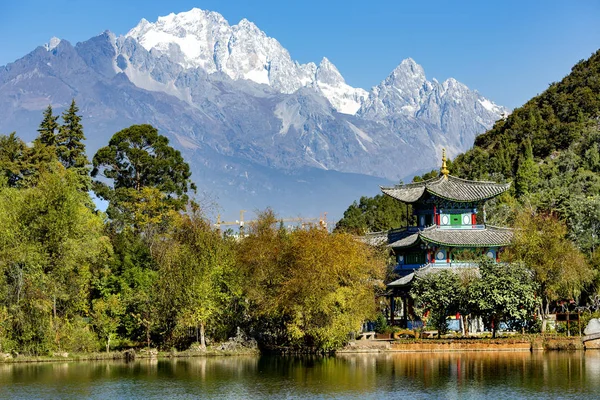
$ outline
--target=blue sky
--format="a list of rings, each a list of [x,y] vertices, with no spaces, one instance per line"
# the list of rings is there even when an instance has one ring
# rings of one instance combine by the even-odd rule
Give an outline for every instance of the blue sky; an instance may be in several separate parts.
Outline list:
[[[427,1],[347,1],[324,0],[283,1],[149,0],[143,1],[105,0],[101,1],[75,0],[36,1],[30,0],[0,0],[0,35],[3,39],[0,54],[0,65],[4,65],[24,55],[54,36],[69,40],[73,44],[87,39],[107,29],[122,35],[144,18],[153,21],[160,15],[188,10],[194,7],[220,12],[232,25],[245,17],[257,24],[259,28],[282,43],[299,62],[318,61],[325,55],[333,62],[351,85],[368,89],[383,80],[403,58],[411,57],[423,66],[428,77],[440,80],[453,77],[498,103],[512,108],[520,105],[568,73],[572,65],[600,48],[600,1]]]

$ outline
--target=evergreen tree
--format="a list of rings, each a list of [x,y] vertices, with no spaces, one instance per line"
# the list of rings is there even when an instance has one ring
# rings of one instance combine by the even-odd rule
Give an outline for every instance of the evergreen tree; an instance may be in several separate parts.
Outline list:
[[[57,137],[57,133],[59,129],[59,125],[57,121],[59,116],[53,116],[53,110],[50,104],[46,109],[43,114],[44,117],[38,129],[39,134],[36,140],[43,144],[47,146],[52,147],[56,146]]]
[[[30,147],[13,132],[9,135],[0,135],[0,181],[6,180],[6,184],[10,187],[20,188],[29,187],[35,184],[41,172],[46,171],[50,168],[55,157],[52,153],[51,148],[42,144],[38,141],[34,142],[33,147]]]
[[[113,181],[112,187],[101,181],[94,181],[94,190],[97,196],[110,202],[107,212],[110,219],[132,222],[137,219],[135,214],[155,215],[159,218],[169,210],[183,210],[189,202],[188,190],[197,190],[190,178],[191,174],[189,166],[184,160],[180,152],[171,147],[167,138],[159,134],[155,128],[148,124],[132,126],[114,134],[107,146],[99,149],[93,159],[92,178],[100,175]],[[154,211],[147,207],[154,205]]]
[[[517,169],[515,185],[516,192],[518,197],[521,197],[530,193],[537,183],[539,172],[539,168],[533,157],[532,145],[530,140],[526,139],[523,144],[523,151],[519,158],[518,169]]]
[[[62,115],[63,123],[59,130],[56,140],[58,158],[67,169],[74,169],[77,174],[82,177],[82,182],[85,190],[89,190],[91,185],[88,166],[89,162],[85,153],[85,145],[83,142],[85,138],[81,121],[81,116],[77,114],[79,110],[73,98],[71,105]]]

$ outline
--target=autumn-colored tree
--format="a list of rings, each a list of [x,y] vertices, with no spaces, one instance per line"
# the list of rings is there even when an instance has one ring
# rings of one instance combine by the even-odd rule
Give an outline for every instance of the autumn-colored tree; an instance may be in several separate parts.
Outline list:
[[[246,275],[248,299],[252,301],[250,309],[258,309],[257,318],[266,317],[272,322],[268,328],[285,338],[285,344],[300,346],[314,346],[321,349],[333,349],[344,344],[350,332],[358,330],[364,320],[374,318],[376,311],[374,296],[382,281],[385,270],[384,258],[375,250],[347,234],[331,234],[324,230],[316,228],[307,230],[299,229],[288,233],[278,225],[274,214],[267,210],[250,229],[249,236],[242,241],[239,250],[240,266]]]

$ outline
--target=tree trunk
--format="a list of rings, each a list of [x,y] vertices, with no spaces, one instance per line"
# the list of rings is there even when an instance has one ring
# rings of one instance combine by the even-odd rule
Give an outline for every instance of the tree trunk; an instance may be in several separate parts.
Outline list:
[[[201,322],[200,325],[200,344],[202,349],[204,349],[206,348],[205,335],[205,327],[204,322]]]
[[[495,339],[496,335],[496,330],[495,317],[492,317],[491,323],[492,333],[492,338]]]
[[[463,317],[461,314],[461,318],[463,318],[463,334],[465,337],[469,337],[469,315],[464,315]]]
[[[547,324],[547,317],[549,314],[549,302],[547,298],[544,305],[543,303],[540,309],[540,315],[542,319],[542,322],[541,333],[545,333],[546,332]]]
[[[108,334],[107,337],[106,352],[109,353],[110,349],[110,342],[111,334]]]

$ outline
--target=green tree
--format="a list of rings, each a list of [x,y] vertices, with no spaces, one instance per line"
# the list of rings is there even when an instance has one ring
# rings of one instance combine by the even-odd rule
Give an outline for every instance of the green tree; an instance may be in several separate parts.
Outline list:
[[[64,338],[69,332],[73,333],[73,320],[89,311],[90,279],[92,270],[110,257],[110,244],[104,235],[102,217],[91,211],[86,205],[90,201],[88,194],[77,190],[78,176],[56,163],[55,170],[42,172],[35,186],[19,189],[8,187],[0,187],[0,303],[8,309],[11,316],[10,328],[12,339],[24,352],[39,354],[52,349],[64,349]]]
[[[415,280],[410,292],[411,296],[415,301],[416,310],[422,317],[428,319],[438,331],[438,337],[448,332],[447,317],[459,311],[459,307],[461,290],[460,291],[461,283],[458,275],[452,271],[443,269],[424,274]]]
[[[539,169],[533,157],[532,145],[530,140],[526,139],[523,144],[523,153],[519,156],[518,166],[515,179],[515,189],[518,197],[525,196],[533,191],[537,182],[539,174]]]
[[[22,188],[29,187],[35,184],[39,178],[40,174],[45,171],[49,171],[55,166],[56,158],[52,153],[52,149],[36,141],[32,147],[28,147],[14,132],[7,136],[0,134],[0,180],[3,180],[10,187]]]
[[[188,190],[195,190],[195,186],[190,179],[191,174],[189,167],[179,152],[171,147],[167,138],[158,134],[157,130],[149,125],[134,125],[113,135],[108,146],[99,149],[93,159],[93,166],[92,177],[102,176],[112,181],[112,187],[99,180],[94,182],[94,190],[99,197],[110,202],[107,212],[112,220],[130,221],[131,217],[130,212],[125,206],[132,203],[139,203],[139,197],[144,188],[155,188],[165,196],[162,202],[167,208],[174,210],[182,210],[189,201]]]
[[[596,196],[590,196],[588,197],[576,197],[570,202],[569,219],[569,224],[570,228],[569,237],[578,245],[580,249],[589,254],[594,260],[596,251],[600,243],[600,197]]]
[[[57,134],[60,128],[57,121],[59,116],[53,116],[53,110],[50,104],[46,109],[43,114],[43,119],[38,129],[39,134],[36,140],[47,146],[55,148],[57,144]]]
[[[157,251],[158,271],[161,278],[158,283],[158,295],[163,317],[163,326],[166,331],[172,331],[175,335],[186,336],[189,329],[196,329],[197,338],[202,348],[206,347],[205,335],[207,328],[217,324],[221,315],[225,314],[235,298],[241,296],[241,286],[239,280],[239,272],[235,265],[234,243],[232,239],[222,238],[199,213],[190,215],[179,215],[174,221],[172,230],[161,242],[161,249]]]
[[[566,298],[578,298],[584,288],[593,279],[593,271],[587,262],[584,256],[566,236],[567,232],[566,226],[555,217],[551,215],[536,213],[530,209],[521,212],[516,219],[513,245],[507,250],[507,256],[510,261],[517,263],[522,263],[531,271],[533,279],[538,286],[538,292],[541,302],[540,316],[544,317],[542,330],[545,330],[545,317],[549,312],[550,301]]]
[[[157,283],[159,279],[157,262],[153,256],[148,242],[145,238],[129,230],[115,232],[109,229],[114,250],[114,256],[108,269],[98,271],[95,282],[95,289],[101,297],[107,297],[113,294],[119,294],[125,311],[118,332],[131,340],[145,342],[149,348],[159,317],[159,305],[157,297]],[[160,336],[156,334],[155,338],[160,341]]]
[[[501,322],[516,321],[525,326],[527,322],[532,320],[538,301],[536,297],[537,288],[535,283],[531,279],[531,272],[519,264],[498,264],[491,260],[483,260],[479,265],[480,279],[473,281],[468,290],[468,297],[477,314],[485,318],[492,330],[492,337],[495,338],[498,327]]]
[[[116,332],[120,325],[120,319],[123,315],[125,311],[124,306],[120,298],[119,294],[111,294],[104,298],[99,298],[92,301],[92,309],[91,313],[92,323],[94,326],[100,337],[104,339],[106,343],[106,352],[108,353],[110,349],[111,340],[115,338]]]
[[[337,222],[335,232],[345,232],[358,235],[362,235],[368,232],[376,232],[406,226],[407,216],[412,223],[412,213],[410,207],[405,204],[394,199],[389,196],[381,194],[372,197],[362,196],[357,204],[356,200],[344,213],[343,218]]]
[[[62,113],[63,124],[59,128],[56,138],[56,150],[58,158],[65,168],[74,170],[80,177],[81,184],[84,191],[89,191],[91,183],[89,177],[89,163],[85,151],[85,145],[83,142],[85,138],[81,121],[81,116],[76,113],[80,112],[73,98],[69,108]]]
[[[5,180],[7,185],[13,187],[19,187],[23,185],[26,179],[31,173],[31,167],[29,164],[29,154],[27,146],[21,139],[17,137],[15,131],[9,135],[0,135],[0,173]]]

